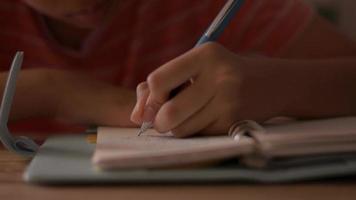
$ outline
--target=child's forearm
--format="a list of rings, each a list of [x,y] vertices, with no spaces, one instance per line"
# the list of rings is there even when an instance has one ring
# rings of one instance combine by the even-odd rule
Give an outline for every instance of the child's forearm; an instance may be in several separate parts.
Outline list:
[[[285,51],[280,56],[285,58],[298,59],[306,59],[313,58],[311,59],[322,58],[333,58],[347,56],[356,56],[356,46],[355,41],[347,37],[338,30],[331,24],[321,17],[315,17],[312,23],[308,25],[303,33],[302,33],[289,44],[285,47]]]
[[[24,70],[20,73],[17,83],[14,101],[11,110],[10,120],[16,120],[32,118],[49,118],[68,121],[68,123],[73,123],[85,125],[89,124],[117,126],[133,126],[129,119],[130,114],[135,102],[135,91],[119,87],[96,80],[92,77],[86,76],[74,71],[43,69],[33,69],[31,70]],[[1,95],[3,93],[4,88],[8,73],[4,72],[0,74],[0,79]]]
[[[35,70],[24,70],[20,72],[16,85],[17,85],[15,95],[11,109],[10,120],[17,120],[26,118],[39,117],[52,117],[54,114],[54,107],[52,103],[55,102],[51,99],[55,97],[50,94],[54,91],[50,89],[51,84],[46,76],[46,70],[37,69]],[[5,86],[6,80],[7,80],[8,72],[2,72],[0,75],[0,93],[2,97]]]
[[[331,117],[343,115],[356,115],[356,58],[343,58],[345,59],[313,60],[298,61],[292,60],[280,60],[272,64],[271,68],[276,68],[273,72],[276,78],[271,80],[275,88],[279,88],[272,94],[281,97],[279,105],[283,105],[282,114],[289,116],[300,118],[308,118]]]

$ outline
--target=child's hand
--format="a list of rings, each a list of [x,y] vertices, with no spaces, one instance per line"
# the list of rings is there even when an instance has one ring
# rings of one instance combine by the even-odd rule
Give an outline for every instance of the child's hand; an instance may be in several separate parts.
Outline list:
[[[130,90],[114,86],[110,84],[102,82],[84,75],[78,72],[60,70],[42,69],[21,70],[17,86],[17,90],[15,95],[14,104],[11,114],[11,119],[14,120],[28,118],[39,117],[54,118],[72,123],[101,125],[114,126],[133,126],[129,117],[135,103],[135,92]],[[7,76],[7,73],[3,73],[0,78],[4,81]]]
[[[135,92],[127,89],[96,80],[95,78],[84,76],[78,73],[67,71],[56,71],[52,70],[51,75],[54,84],[53,86],[56,92],[53,94],[57,99],[55,105],[55,117],[61,120],[65,120],[71,122],[75,122],[83,124],[90,124],[112,126],[133,126],[132,122],[130,122],[130,115],[135,103]]]
[[[208,43],[196,48],[195,48],[183,55],[167,63],[149,75],[146,82],[140,84],[137,88],[137,103],[131,115],[131,120],[140,125],[144,121],[151,121],[154,117],[154,128],[160,132],[166,132],[171,130],[174,135],[178,137],[182,137],[189,136],[196,133],[209,134],[226,134],[230,126],[236,121],[245,119],[262,120],[267,119],[277,113],[276,108],[283,105],[277,105],[271,97],[272,93],[270,76],[263,74],[268,71],[264,69],[251,59],[237,56],[216,43]],[[170,98],[171,91],[189,81],[193,78],[194,82],[180,91],[176,96]]]

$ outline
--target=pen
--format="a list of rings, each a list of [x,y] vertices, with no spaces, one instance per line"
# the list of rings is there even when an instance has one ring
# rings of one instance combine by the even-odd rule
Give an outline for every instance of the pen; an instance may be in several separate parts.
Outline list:
[[[215,18],[211,24],[198,41],[194,47],[200,46],[200,45],[210,41],[214,41],[217,39],[227,26],[237,11],[238,11],[242,4],[244,0],[228,0],[225,4],[224,6]],[[152,121],[150,122],[143,122],[139,132],[138,135],[139,136],[150,128],[154,127],[153,126],[153,122]],[[192,83],[193,81],[194,80],[189,81]]]

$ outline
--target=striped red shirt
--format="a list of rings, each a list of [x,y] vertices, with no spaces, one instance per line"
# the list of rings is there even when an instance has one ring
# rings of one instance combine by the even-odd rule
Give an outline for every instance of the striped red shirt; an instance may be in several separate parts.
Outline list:
[[[80,69],[88,73],[93,74],[104,80],[127,87],[133,88],[140,82],[144,80],[148,74],[161,65],[183,53],[193,47],[195,43],[222,7],[225,1],[205,0],[121,0],[115,16],[109,21],[96,28],[83,42],[79,50],[70,49],[60,45],[51,35],[41,15],[28,7],[21,0],[0,0],[0,69],[8,70],[12,57],[17,50],[23,50],[25,54],[24,68],[33,68],[38,67],[64,69]],[[239,54],[260,54],[270,56],[279,56],[306,26],[310,22],[313,12],[302,0],[245,0],[243,6],[219,40],[225,47]]]

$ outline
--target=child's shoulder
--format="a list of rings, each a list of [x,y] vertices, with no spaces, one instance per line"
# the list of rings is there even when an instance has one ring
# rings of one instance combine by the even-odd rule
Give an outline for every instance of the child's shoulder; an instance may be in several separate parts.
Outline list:
[[[36,25],[35,15],[34,15],[32,10],[27,7],[23,1],[19,0],[0,0],[0,60],[0,71],[8,67],[12,57],[15,52],[20,49],[29,52],[34,52],[33,49],[38,48],[35,43],[38,43],[38,36],[39,32]],[[25,54],[28,55],[29,53]]]

